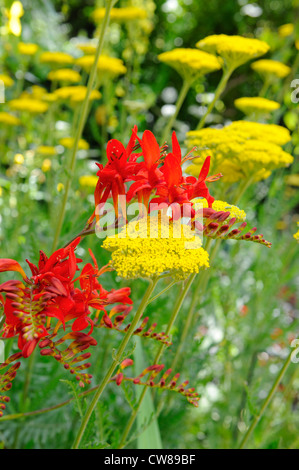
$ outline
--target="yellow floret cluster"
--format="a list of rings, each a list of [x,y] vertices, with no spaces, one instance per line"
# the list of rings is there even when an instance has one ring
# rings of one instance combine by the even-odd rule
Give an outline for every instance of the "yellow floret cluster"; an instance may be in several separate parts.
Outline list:
[[[267,59],[260,59],[262,60],[255,61],[251,66],[253,70],[254,70],[263,76],[273,76],[279,78],[283,78],[290,74],[291,70],[291,68],[281,62],[273,60]]]
[[[140,278],[155,278],[163,274],[168,274],[176,279],[186,279],[190,274],[198,273],[200,269],[209,268],[209,258],[208,254],[201,246],[201,240],[189,227],[178,222],[173,224],[167,217],[165,220],[157,217],[146,217],[138,221],[133,221],[124,227],[118,235],[106,237],[102,247],[112,252],[111,259],[112,265],[120,277],[129,279]]]
[[[64,100],[69,100],[72,102],[80,102],[84,100],[87,92],[87,87],[78,85],[80,86],[67,86],[59,88],[58,89],[54,91],[54,95],[59,99]],[[92,90],[89,97],[89,100],[93,100],[101,98],[101,93],[97,90]]]
[[[98,72],[113,78],[126,73],[127,69],[124,65],[122,60],[118,58],[101,55],[97,65]],[[95,55],[85,55],[76,60],[76,64],[82,68],[87,72],[90,72],[95,59]]]
[[[264,98],[260,97],[241,97],[234,101],[235,106],[248,116],[254,114],[266,114],[270,112],[274,111],[280,108],[280,104],[278,102]]]
[[[217,58],[210,54],[199,50],[188,48],[178,48],[168,52],[164,52],[158,56],[159,60],[174,68],[182,77],[189,81],[193,81],[201,75],[221,69],[221,64]]]
[[[229,69],[233,69],[236,68],[250,60],[261,56],[268,52],[270,46],[265,42],[257,39],[247,38],[241,36],[233,35],[231,36],[223,34],[211,35],[199,41],[196,45],[198,48],[205,51],[219,56],[223,59],[225,67]]]
[[[242,121],[237,121],[221,129],[208,128],[195,131],[190,131],[187,135],[186,145],[191,149],[193,148],[193,154],[201,157],[194,159],[192,164],[187,169],[187,173],[198,176],[203,162],[207,155],[211,155],[212,173],[222,173],[223,177],[223,181],[231,183],[251,177],[256,181],[267,178],[274,169],[289,166],[293,161],[293,157],[280,147],[290,140],[290,134],[285,128],[276,125],[264,124]]]
[[[64,69],[52,70],[48,75],[48,79],[52,81],[58,81],[76,83],[81,81],[81,77],[79,73],[78,72],[71,69],[66,68],[62,68]]]
[[[298,243],[299,241],[299,229],[293,236]],[[299,227],[299,222],[297,222],[297,226]]]
[[[31,113],[33,114],[37,113],[43,113],[47,111],[48,109],[48,104],[40,100],[32,98],[26,97],[20,97],[19,99],[15,99],[10,101],[8,104],[11,110],[20,111]]]
[[[148,15],[146,10],[141,8],[135,7],[125,7],[121,8],[112,8],[110,13],[110,17],[112,21],[124,22],[128,21],[145,19]],[[93,13],[93,19],[96,21],[100,21],[104,18],[105,14],[105,8],[97,8]]]
[[[74,63],[74,59],[70,54],[63,52],[58,52],[46,51],[48,52],[43,52],[40,56],[40,62],[42,63],[46,63],[52,65],[58,64],[61,65],[69,65]]]

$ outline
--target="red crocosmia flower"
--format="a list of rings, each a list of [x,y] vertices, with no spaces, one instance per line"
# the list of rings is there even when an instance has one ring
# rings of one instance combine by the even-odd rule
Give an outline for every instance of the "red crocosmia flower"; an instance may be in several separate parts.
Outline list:
[[[195,177],[191,176],[185,178],[185,181],[187,184],[188,197],[190,201],[195,198],[204,197],[208,202],[210,208],[215,199],[211,196],[207,187],[206,182],[214,181],[220,178],[223,175],[216,175],[209,178],[208,177],[209,170],[210,166],[210,161],[211,157],[209,155],[205,160],[202,167],[199,175],[197,179]]]
[[[150,197],[154,190],[158,188],[163,182],[163,174],[158,167],[161,157],[161,150],[152,132],[147,130],[143,134],[142,139],[139,138],[135,132],[136,138],[140,144],[144,161],[139,164],[138,170],[134,178],[135,182],[131,186],[128,192],[127,199],[129,201],[137,195],[139,202],[143,202],[147,209]]]
[[[136,166],[136,161],[139,155],[135,153],[132,153],[135,145],[137,128],[135,125],[130,140],[126,148],[124,147],[122,143],[115,139],[110,140],[107,145],[106,154],[107,152],[108,163],[104,166],[101,164],[96,164],[99,168],[97,175],[99,177],[95,191],[95,207],[104,203],[107,201],[108,197],[112,196],[116,215],[118,218],[118,196],[126,194],[125,182],[132,180]],[[95,216],[93,215],[91,219]]]
[[[90,307],[105,311],[106,306],[115,303],[123,303],[124,306],[132,302],[129,297],[130,289],[125,289],[106,291],[96,279],[104,272],[112,268],[106,266],[100,270],[93,255],[90,251],[94,264],[87,263],[76,279],[75,275],[81,260],[75,256],[75,250],[80,240],[79,237],[65,248],[55,251],[49,258],[41,251],[38,267],[27,261],[32,273],[31,278],[27,278],[24,272],[18,268],[18,263],[13,260],[0,260],[3,273],[5,265],[9,271],[13,267],[23,275],[24,281],[13,280],[7,281],[0,285],[0,292],[6,296],[0,295],[0,305],[4,314],[5,320],[0,336],[8,338],[18,336],[18,345],[24,357],[28,357],[42,338],[56,333],[61,325],[66,329],[68,322],[72,321],[71,329],[77,332],[89,327],[91,332],[93,328],[93,322],[90,316]],[[51,326],[51,318],[58,320],[54,330]],[[80,287],[75,287],[75,283],[78,279]]]

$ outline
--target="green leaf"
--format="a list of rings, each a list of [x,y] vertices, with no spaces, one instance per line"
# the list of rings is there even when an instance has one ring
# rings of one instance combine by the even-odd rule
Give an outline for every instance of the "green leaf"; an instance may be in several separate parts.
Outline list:
[[[138,431],[137,446],[138,449],[163,449],[157,417],[153,417],[155,413],[155,410],[150,391],[147,392],[137,415],[137,427]],[[135,367],[137,374],[141,373],[147,365],[145,359],[141,341],[139,337],[136,337],[136,346],[134,354]],[[137,401],[142,391],[142,387],[136,387]],[[144,424],[147,420],[151,420],[151,424],[149,425],[142,431]]]

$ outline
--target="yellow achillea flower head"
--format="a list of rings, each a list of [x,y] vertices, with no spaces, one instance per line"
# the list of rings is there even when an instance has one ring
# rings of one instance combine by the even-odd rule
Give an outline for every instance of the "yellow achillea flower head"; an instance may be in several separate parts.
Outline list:
[[[293,236],[298,243],[299,241],[299,229]],[[299,222],[297,222],[297,226],[299,227]]]
[[[287,185],[292,186],[299,187],[299,174],[291,174],[286,176],[285,179]]]
[[[1,124],[5,124],[11,126],[16,126],[21,125],[21,121],[18,118],[11,114],[6,112],[0,112],[0,122]]]
[[[231,219],[232,218],[236,218],[236,222],[244,222],[246,219],[246,215],[245,211],[239,208],[238,206],[232,205],[224,201],[220,200],[215,200],[212,204],[212,208],[216,211],[230,212],[230,216],[226,219],[227,221]],[[208,203],[206,199],[204,198],[197,198],[192,201],[196,203],[201,203],[203,206],[203,208],[209,208]]]
[[[262,76],[265,77],[269,77],[273,76],[279,78],[283,78],[290,74],[291,70],[291,68],[281,62],[274,60],[266,59],[263,59],[256,61],[251,64],[251,68]]]
[[[221,69],[221,65],[218,59],[211,54],[191,48],[179,48],[166,52],[159,55],[158,58],[161,62],[164,62],[175,69],[183,78],[191,82],[198,78],[200,76]]]
[[[38,146],[36,150],[38,154],[46,156],[54,156],[58,153],[57,152],[56,148],[52,146],[51,146],[42,145]]]
[[[111,259],[112,265],[120,277],[129,279],[140,278],[155,278],[162,274],[166,273],[176,279],[185,279],[191,274],[199,272],[199,269],[209,268],[209,258],[208,254],[201,246],[201,240],[189,227],[181,225],[179,222],[174,224],[170,221],[165,224],[163,219],[156,217],[146,217],[138,221],[133,221],[126,225],[118,235],[106,237],[102,247],[112,252]]]
[[[278,33],[280,37],[284,38],[292,35],[294,31],[294,24],[290,23],[286,23],[288,24],[281,25],[278,29]]]
[[[135,7],[124,7],[122,8],[112,8],[110,14],[111,21],[124,22],[137,20],[141,20],[147,18],[148,14],[146,10],[141,8]],[[92,17],[93,17],[94,21],[100,21],[104,19],[105,13],[105,8],[99,8],[93,11]]]
[[[215,55],[219,56],[223,59],[225,67],[229,69],[234,69],[250,60],[258,57],[267,53],[270,48],[268,44],[263,41],[257,39],[247,38],[241,36],[233,35],[231,36],[223,34],[211,35],[199,41],[196,46],[200,49]]]
[[[10,32],[16,36],[20,36],[21,34],[22,28],[20,19],[24,14],[24,9],[22,3],[19,1],[14,1],[11,6],[9,10],[5,11],[8,18],[8,28],[9,32]]]
[[[38,45],[33,43],[27,43],[21,42],[19,43],[18,44],[18,50],[21,54],[30,56],[34,55],[37,51],[38,49]]]
[[[95,188],[98,181],[98,177],[95,175],[84,175],[80,177],[79,178],[79,185],[83,187],[94,188]]]
[[[54,70],[50,72],[49,71],[48,78],[49,80],[54,81],[65,82],[76,83],[81,81],[81,75],[76,71],[70,69],[64,68],[62,69]]]
[[[8,104],[11,109],[16,111],[20,111],[27,112],[34,114],[43,113],[47,111],[48,109],[48,104],[40,100],[27,97],[21,97],[23,98],[11,100]]]
[[[75,46],[79,49],[85,54],[88,55],[94,55],[96,52],[96,45],[91,43],[85,42],[87,43],[78,44]]]
[[[62,65],[69,65],[74,63],[74,59],[70,54],[63,52],[56,52],[48,51],[46,52],[45,52],[40,55],[40,59],[41,63],[45,63],[53,65],[57,64]]]
[[[0,74],[0,82],[2,82],[3,83],[5,87],[10,87],[14,84],[14,80],[9,76],[5,74]]]
[[[252,139],[261,140],[273,143],[282,146],[291,141],[291,135],[289,130],[285,127],[274,124],[258,123],[250,121],[242,120],[240,121],[235,121],[230,124],[223,129],[228,132],[233,131],[243,138],[248,139]]]
[[[257,181],[268,177],[274,169],[290,165],[293,161],[293,157],[289,154],[283,151],[280,146],[274,143],[275,142],[282,144],[289,140],[288,136],[283,131],[281,137],[279,134],[280,126],[277,126],[277,141],[272,136],[272,130],[271,125],[266,125],[260,124],[257,128],[264,125],[266,130],[263,135],[261,128],[256,136],[262,140],[255,139],[254,127],[244,126],[240,125],[240,130],[239,132],[237,122],[220,129],[207,128],[196,131],[191,131],[187,133],[187,137],[186,144],[188,148],[196,147],[193,151],[194,156],[198,155],[201,158],[195,158],[192,164],[187,169],[187,173],[198,176],[204,160],[207,155],[211,155],[211,172],[215,174],[219,172],[223,174],[222,180],[228,182],[233,182],[253,176],[256,182]]]
[[[244,114],[248,115],[255,114],[266,114],[272,111],[274,111],[280,108],[280,104],[272,100],[260,97],[242,97],[235,100],[234,103],[237,108],[241,110]]]
[[[51,169],[52,165],[52,163],[50,159],[45,159],[42,164],[41,170],[45,173],[49,171]]]
[[[74,139],[70,137],[66,137],[59,140],[60,145],[64,146],[66,148],[72,148],[74,144]],[[89,148],[89,144],[84,139],[80,139],[78,148],[82,150],[88,150]]]
[[[65,86],[67,87],[62,87],[54,91],[54,95],[58,98],[64,100],[71,100],[71,102],[80,102],[84,100],[86,95],[87,89],[87,87],[83,86]],[[90,94],[89,100],[93,100],[101,98],[101,93],[97,90],[92,90]]]
[[[101,55],[97,65],[98,72],[109,77],[113,78],[126,73],[127,69],[124,65],[122,60],[114,57],[104,56],[106,55]],[[76,60],[76,64],[82,68],[87,72],[90,72],[95,59],[94,55],[85,55]]]

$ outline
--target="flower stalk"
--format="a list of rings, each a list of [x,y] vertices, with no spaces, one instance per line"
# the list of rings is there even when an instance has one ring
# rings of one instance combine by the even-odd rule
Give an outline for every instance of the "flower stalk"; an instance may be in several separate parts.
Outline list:
[[[65,186],[63,198],[58,218],[52,246],[52,251],[54,251],[57,247],[63,224],[65,215],[67,202],[75,168],[77,152],[78,152],[79,144],[86,122],[88,116],[89,104],[89,98],[93,88],[96,79],[97,69],[97,65],[102,52],[105,36],[109,23],[111,10],[116,0],[107,0],[107,3],[105,15],[102,25],[94,60],[89,77],[87,85],[86,95],[80,111],[80,115],[69,162],[68,165],[68,177]]]
[[[282,368],[276,378],[267,396],[259,413],[256,415],[247,431],[240,445],[239,449],[243,449],[246,445],[253,432],[273,398],[276,391],[283,377],[291,362],[292,355],[293,351],[291,351],[286,360]]]
[[[127,345],[131,338],[135,330],[138,323],[142,316],[147,304],[150,297],[155,288],[158,281],[158,277],[157,279],[149,281],[149,285],[134,317],[129,328],[120,345],[119,348],[114,357],[114,359],[104,377],[101,384],[97,390],[84,416],[72,448],[74,449],[78,449],[89,421],[96,406],[112,376],[116,368],[121,361]]]

